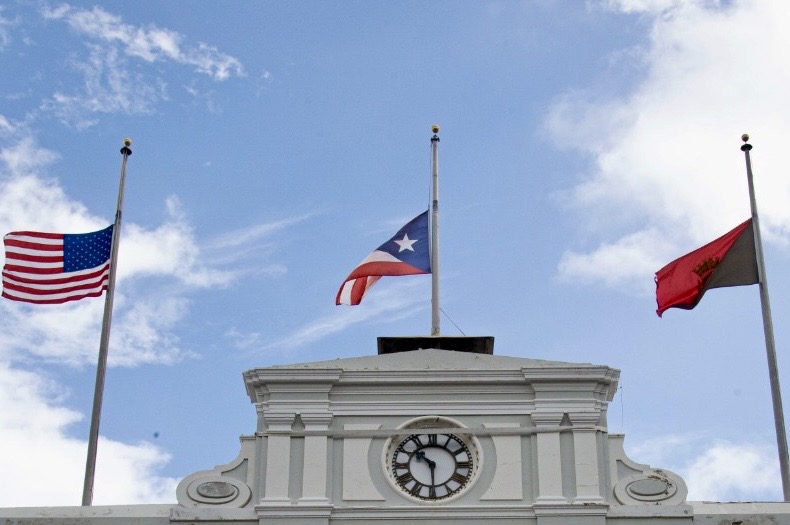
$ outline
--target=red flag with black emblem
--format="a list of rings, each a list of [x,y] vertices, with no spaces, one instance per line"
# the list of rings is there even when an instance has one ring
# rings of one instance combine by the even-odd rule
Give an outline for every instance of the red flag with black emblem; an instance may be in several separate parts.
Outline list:
[[[749,219],[721,237],[671,262],[656,273],[656,296],[658,307],[656,311],[659,316],[669,308],[693,309],[699,302],[706,291],[713,288],[747,285],[759,283],[759,276],[756,257],[752,219]]]

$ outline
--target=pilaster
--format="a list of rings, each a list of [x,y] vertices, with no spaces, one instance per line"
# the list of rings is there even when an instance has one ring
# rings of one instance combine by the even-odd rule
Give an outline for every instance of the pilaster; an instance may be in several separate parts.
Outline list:
[[[573,428],[575,466],[576,494],[575,503],[587,504],[604,502],[598,459],[597,430],[595,426],[601,414],[594,412],[579,414],[571,414],[570,418],[574,426],[578,425],[582,428]]]
[[[291,444],[291,438],[290,434],[295,419],[296,413],[269,413],[263,415],[264,421],[270,433],[267,438],[266,468],[264,494],[260,502],[261,505],[277,505],[290,504],[288,490],[290,478]]]
[[[562,462],[559,426],[563,417],[563,413],[553,412],[536,412],[532,414],[532,419],[538,428],[536,439],[537,444],[538,496],[536,500],[536,505],[542,505],[563,504],[568,503],[562,492]],[[552,431],[551,426],[557,429]]]
[[[310,435],[311,431],[327,431],[333,416],[329,413],[302,413],[300,416],[305,428],[306,437],[304,443],[303,480],[302,495],[298,501],[298,505],[312,505],[329,504],[327,481],[327,477],[329,450],[328,451],[329,440],[326,435]]]

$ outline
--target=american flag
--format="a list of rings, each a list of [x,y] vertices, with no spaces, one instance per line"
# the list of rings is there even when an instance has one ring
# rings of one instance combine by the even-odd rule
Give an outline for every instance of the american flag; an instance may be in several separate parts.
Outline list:
[[[53,304],[99,296],[108,288],[109,272],[113,230],[112,225],[102,230],[83,234],[48,233],[27,231],[12,232],[4,236],[6,261],[2,271],[3,297],[18,301],[41,304]]]
[[[429,225],[428,210],[413,219],[403,227],[391,238],[366,257],[349,275],[341,286],[336,296],[336,305],[358,305],[367,291],[383,276],[392,276],[422,274],[430,274]]]

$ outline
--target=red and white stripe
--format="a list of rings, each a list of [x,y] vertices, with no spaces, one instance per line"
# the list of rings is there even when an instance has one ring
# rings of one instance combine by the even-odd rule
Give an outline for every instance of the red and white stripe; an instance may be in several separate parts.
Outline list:
[[[341,286],[336,297],[336,305],[358,305],[368,290],[383,276],[392,276],[422,274],[426,273],[400,260],[386,252],[375,250],[364,259],[349,275]]]

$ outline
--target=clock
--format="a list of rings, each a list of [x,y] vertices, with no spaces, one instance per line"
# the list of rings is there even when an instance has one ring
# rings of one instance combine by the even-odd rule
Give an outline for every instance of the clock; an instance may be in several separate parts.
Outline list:
[[[458,496],[471,486],[479,467],[479,456],[477,443],[473,437],[460,433],[453,433],[447,422],[452,420],[431,418],[410,425],[406,428],[415,430],[412,434],[399,436],[390,440],[389,445],[385,450],[385,462],[391,484],[408,498],[423,502],[446,501]]]

